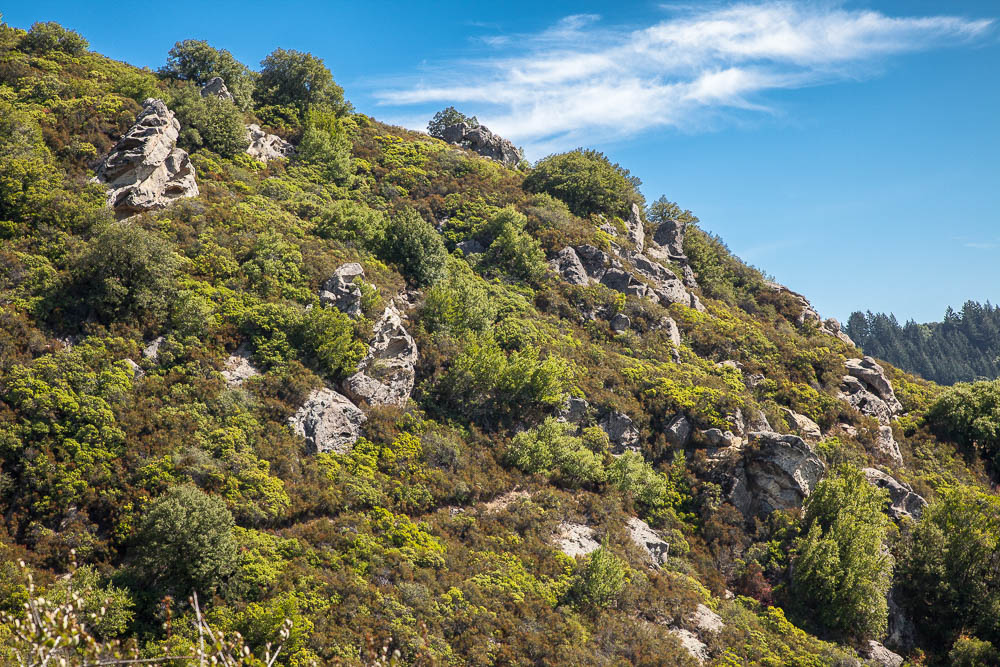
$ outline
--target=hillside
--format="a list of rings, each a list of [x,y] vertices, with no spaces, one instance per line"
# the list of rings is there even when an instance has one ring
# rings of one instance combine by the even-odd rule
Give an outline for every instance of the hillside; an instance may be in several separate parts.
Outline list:
[[[203,42],[178,42],[157,74],[91,53],[84,38],[51,23],[25,31],[0,24],[0,615],[2,664],[114,664],[123,659],[176,664],[346,664],[742,665],[991,664],[1000,645],[1000,502],[990,490],[988,436],[949,419],[988,408],[868,356],[801,296],[743,264],[689,212],[664,197],[646,205],[637,177],[598,152],[580,149],[527,164],[513,145],[453,109],[438,115],[433,136],[389,126],[354,110],[321,60],[279,48],[254,71]]]
[[[1000,376],[1000,309],[988,302],[984,304],[969,301],[957,312],[948,307],[942,321],[920,324],[910,320],[901,326],[893,315],[854,312],[847,324],[846,330],[868,354],[887,360],[901,368],[944,385],[983,379],[994,379]]]

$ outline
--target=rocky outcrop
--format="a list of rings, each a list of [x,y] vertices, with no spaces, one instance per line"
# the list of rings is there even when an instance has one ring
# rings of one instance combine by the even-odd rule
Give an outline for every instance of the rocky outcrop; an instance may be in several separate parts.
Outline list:
[[[720,448],[729,447],[737,443],[737,438],[731,431],[723,431],[718,428],[710,428],[699,433],[699,439],[705,444],[710,447]]]
[[[469,256],[479,254],[485,252],[486,248],[478,239],[468,239],[456,244],[456,249],[461,250],[464,256]],[[560,272],[557,266],[553,264],[553,269]],[[584,275],[584,281],[586,278],[585,273]],[[568,250],[572,250],[571,248],[567,248]]]
[[[676,447],[685,447],[690,440],[693,430],[693,426],[690,420],[683,414],[676,414],[668,423],[664,430],[664,434],[668,442]]]
[[[904,661],[903,657],[891,651],[880,643],[870,639],[861,649],[861,653],[870,661],[883,667],[902,667]]]
[[[149,343],[143,350],[143,357],[154,362],[158,360],[160,347],[166,340],[164,336],[158,336]]]
[[[563,409],[558,416],[558,421],[575,424],[585,424],[591,419],[589,403],[585,399],[577,397],[569,397]]]
[[[628,239],[634,244],[636,253],[642,253],[645,246],[645,233],[642,218],[641,211],[637,204],[633,203],[631,207],[630,214],[625,222],[626,226]]]
[[[721,616],[704,604],[699,603],[694,612],[685,617],[686,623],[692,627],[702,636],[719,632],[725,627]]]
[[[891,383],[886,376],[883,368],[871,356],[866,356],[862,359],[849,359],[844,363],[850,377],[855,377],[886,403],[893,415],[902,411],[902,406],[895,395]]]
[[[765,281],[765,287],[779,293],[788,294],[797,304],[801,309],[796,319],[797,323],[801,325],[808,323],[816,326],[821,333],[837,338],[851,347],[856,347],[853,341],[847,334],[843,332],[840,323],[834,318],[823,319],[805,296],[791,290],[784,286],[772,281]]]
[[[887,424],[893,418],[893,412],[886,402],[870,390],[864,383],[852,376],[843,376],[840,391],[840,398],[865,415],[875,417],[881,424]]]
[[[236,387],[240,386],[247,380],[260,374],[259,370],[251,363],[251,353],[249,347],[246,343],[242,343],[226,360],[223,371],[221,373],[228,385]]]
[[[888,425],[880,425],[875,444],[875,452],[882,457],[899,466],[903,465],[903,458],[898,443],[895,441],[892,427]]]
[[[646,253],[656,260],[681,263],[688,263],[683,247],[686,225],[683,221],[672,219],[667,219],[655,227],[651,236],[651,241]]]
[[[224,81],[221,77],[216,76],[209,80],[202,88],[200,92],[202,97],[214,96],[224,100],[233,100],[233,96],[229,91]]]
[[[617,454],[623,453],[627,450],[637,450],[639,446],[640,432],[630,417],[621,412],[610,412],[599,420],[598,425],[608,436],[612,446],[612,453]]]
[[[303,437],[312,451],[346,453],[361,434],[361,427],[366,418],[363,412],[344,396],[330,388],[323,388],[312,392],[302,406],[288,421],[294,431]]]
[[[460,123],[444,128],[440,137],[447,142],[465,147],[483,156],[501,163],[509,167],[515,167],[523,158],[521,151],[510,141],[492,132],[484,125],[471,126],[465,123]]]
[[[559,527],[555,539],[556,546],[568,556],[572,558],[588,555],[600,547],[594,529],[587,525],[570,522],[562,522]]]
[[[829,318],[824,320],[820,328],[823,333],[836,337],[846,344],[850,347],[856,347],[854,341],[843,331],[840,322],[834,318]]]
[[[364,277],[364,268],[358,263],[348,263],[337,268],[332,277],[325,281],[319,294],[320,299],[323,304],[335,307],[351,317],[355,318],[361,315],[361,306],[362,292],[356,280]]]
[[[826,466],[809,444],[796,435],[783,435],[771,432],[753,432],[748,435],[753,446],[744,449],[742,458],[733,470],[725,471],[722,478],[730,501],[747,517],[768,515],[773,510],[799,508],[824,474]]]
[[[344,389],[347,394],[357,401],[373,405],[390,405],[405,406],[410,397],[415,382],[415,366],[418,356],[416,344],[403,325],[399,311],[391,304],[386,309],[374,329],[375,336],[368,353],[359,365],[359,371],[345,380]]]
[[[150,98],[145,100],[134,124],[112,149],[97,169],[96,181],[109,185],[107,204],[120,219],[142,212],[164,208],[180,198],[193,197],[199,194],[194,168],[186,152],[176,147],[181,125],[162,100]]]
[[[792,426],[802,438],[809,442],[818,442],[822,437],[822,433],[818,424],[808,417],[797,413],[787,408],[782,408]]]
[[[631,319],[622,313],[617,313],[610,321],[610,326],[612,330],[618,333],[622,333],[628,330],[631,326]]]
[[[647,523],[636,517],[631,517],[627,524],[630,538],[637,546],[644,550],[655,567],[660,567],[666,563],[669,555],[669,544],[660,537]]]
[[[707,661],[710,656],[708,646],[698,638],[697,634],[689,630],[674,627],[670,627],[669,632],[678,638],[683,648],[696,660],[700,663]]]
[[[894,520],[898,521],[904,518],[919,519],[927,503],[923,497],[913,491],[912,487],[877,469],[866,467],[863,471],[869,483],[877,487],[888,490],[889,498],[886,508],[886,514]]]
[[[294,151],[293,145],[276,135],[267,133],[258,124],[248,124],[247,129],[247,137],[250,143],[246,151],[250,156],[257,160],[265,163],[274,159],[289,157]]]

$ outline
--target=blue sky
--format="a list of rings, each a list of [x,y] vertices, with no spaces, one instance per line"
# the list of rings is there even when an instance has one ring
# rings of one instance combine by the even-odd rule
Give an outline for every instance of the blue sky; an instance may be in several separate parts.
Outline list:
[[[434,111],[452,103],[525,147],[531,159],[578,146],[596,147],[643,179],[647,199],[664,194],[700,216],[704,228],[720,235],[737,254],[809,297],[823,315],[844,319],[854,309],[893,312],[901,319],[933,320],[968,299],[1000,301],[1000,3],[980,1],[602,3],[598,2],[420,3],[193,2],[177,0],[154,17],[107,3],[13,1],[0,8],[7,23],[26,28],[35,20],[56,20],[85,34],[94,50],[140,66],[159,67],[175,40],[203,38],[254,66],[276,46],[309,51],[325,60],[357,109],[380,119],[419,128]]]

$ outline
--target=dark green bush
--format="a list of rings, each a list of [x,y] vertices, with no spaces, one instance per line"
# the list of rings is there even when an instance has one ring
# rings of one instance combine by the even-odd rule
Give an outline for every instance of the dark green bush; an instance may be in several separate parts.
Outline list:
[[[211,79],[217,76],[222,77],[238,109],[247,110],[251,107],[256,75],[234,57],[229,51],[216,49],[203,40],[188,39],[175,44],[168,54],[167,63],[159,70],[160,76],[185,81],[191,81],[199,87],[203,86]]]
[[[402,272],[410,281],[419,286],[428,286],[443,277],[448,254],[438,231],[412,208],[406,208],[392,216],[386,227],[385,238],[381,254],[385,260],[397,264]]]
[[[36,22],[31,27],[24,39],[23,45],[26,50],[36,53],[42,54],[50,51],[59,50],[71,55],[79,55],[87,50],[89,43],[84,37],[75,31],[69,30],[54,22]]]
[[[565,202],[574,214],[584,217],[594,214],[602,214],[624,218],[628,216],[632,204],[645,205],[638,189],[641,182],[620,165],[611,163],[602,153],[591,149],[578,149],[570,152],[546,157],[538,163],[524,181],[525,189],[532,192],[545,192]]]

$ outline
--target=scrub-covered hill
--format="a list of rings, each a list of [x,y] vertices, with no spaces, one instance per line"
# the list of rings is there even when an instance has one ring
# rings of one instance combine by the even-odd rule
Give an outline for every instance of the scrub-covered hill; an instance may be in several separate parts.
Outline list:
[[[1000,635],[1000,508],[980,453],[988,453],[990,408],[863,356],[833,320],[822,320],[805,299],[740,262],[688,212],[665,198],[644,202],[636,177],[598,152],[580,149],[527,164],[513,145],[451,108],[432,119],[430,135],[389,126],[353,110],[322,60],[278,48],[254,71],[204,42],[179,42],[156,74],[95,55],[82,37],[49,22],[24,31],[0,25],[0,649],[3,664],[111,664],[123,658],[175,664],[268,664],[316,664],[843,665],[994,661]]]

